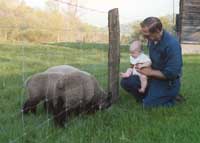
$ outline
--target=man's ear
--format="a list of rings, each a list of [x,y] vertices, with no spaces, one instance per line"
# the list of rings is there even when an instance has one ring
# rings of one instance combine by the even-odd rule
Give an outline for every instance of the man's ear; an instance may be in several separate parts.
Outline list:
[[[60,89],[64,89],[64,79],[59,79],[56,85],[57,88]]]

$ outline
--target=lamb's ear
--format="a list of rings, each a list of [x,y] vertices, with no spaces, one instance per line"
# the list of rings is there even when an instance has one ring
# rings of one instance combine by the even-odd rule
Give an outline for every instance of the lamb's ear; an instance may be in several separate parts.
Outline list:
[[[56,85],[57,88],[60,89],[64,89],[64,79],[60,79],[60,81],[59,79]]]

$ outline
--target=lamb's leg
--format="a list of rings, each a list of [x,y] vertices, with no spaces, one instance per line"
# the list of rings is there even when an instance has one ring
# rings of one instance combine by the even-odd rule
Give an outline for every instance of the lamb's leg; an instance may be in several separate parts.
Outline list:
[[[97,109],[95,108],[97,108],[96,105],[91,102],[90,102],[84,106],[79,107],[79,108],[78,112],[79,110],[78,114],[81,114],[79,113],[84,114],[91,114],[95,113]]]
[[[56,105],[53,109],[54,122],[56,126],[63,127],[64,127],[64,126],[66,119],[67,113],[64,107],[64,102],[61,97],[58,97],[58,101]]]
[[[45,101],[44,104],[44,108],[46,112],[51,113],[53,112],[53,105],[52,101]]]
[[[37,110],[36,104],[35,106],[31,108],[31,113],[36,114],[36,110]]]
[[[47,102],[45,101],[43,105],[44,106],[44,110],[47,111],[48,107],[47,106]]]
[[[62,112],[54,113],[54,122],[56,126],[63,127],[64,128],[64,124],[65,124],[66,112],[63,112],[63,113]],[[62,113],[62,114],[61,114]]]

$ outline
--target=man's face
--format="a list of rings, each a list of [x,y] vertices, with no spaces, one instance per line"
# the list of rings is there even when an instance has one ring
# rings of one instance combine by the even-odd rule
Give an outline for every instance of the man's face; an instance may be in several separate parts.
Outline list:
[[[162,35],[160,31],[154,33],[150,33],[149,30],[149,28],[148,27],[145,27],[141,28],[141,30],[143,37],[147,39],[147,40],[154,41],[159,41],[160,40]]]

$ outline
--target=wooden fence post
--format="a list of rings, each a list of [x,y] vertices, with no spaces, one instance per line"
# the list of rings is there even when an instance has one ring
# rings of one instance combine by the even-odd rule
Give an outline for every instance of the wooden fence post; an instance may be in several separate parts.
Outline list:
[[[119,97],[119,74],[120,56],[120,33],[119,18],[118,9],[116,8],[111,10],[108,13],[108,19],[109,37],[109,44],[108,61],[108,93],[109,91],[112,95],[112,102],[115,102]]]

